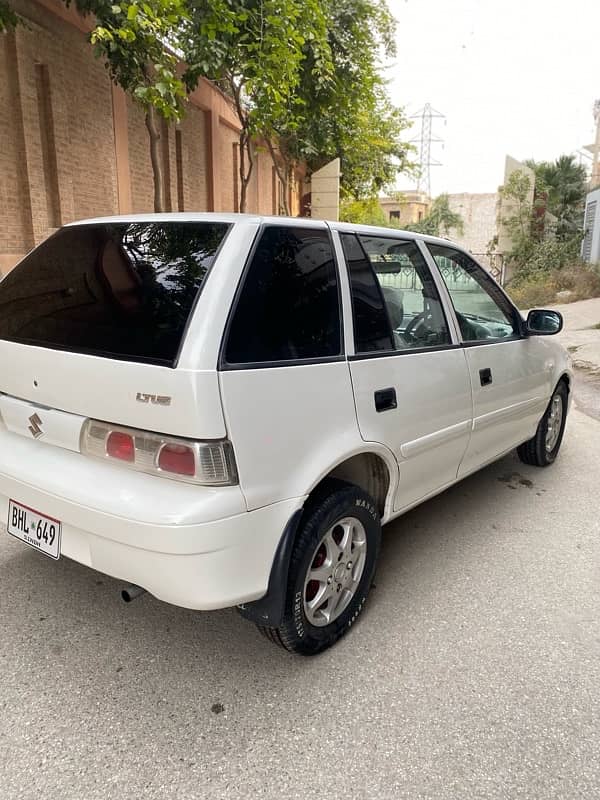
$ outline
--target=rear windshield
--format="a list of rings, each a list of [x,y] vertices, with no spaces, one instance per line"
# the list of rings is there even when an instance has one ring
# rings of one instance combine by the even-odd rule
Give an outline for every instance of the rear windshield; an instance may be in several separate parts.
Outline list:
[[[29,254],[0,284],[0,339],[120,359],[175,365],[188,319],[204,280],[229,227],[222,223],[155,223],[142,222],[83,225],[64,228]]]

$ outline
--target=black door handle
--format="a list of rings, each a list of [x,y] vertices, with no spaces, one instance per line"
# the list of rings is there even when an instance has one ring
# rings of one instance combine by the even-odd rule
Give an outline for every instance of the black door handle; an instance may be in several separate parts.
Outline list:
[[[395,388],[391,387],[384,389],[378,390],[374,392],[374,398],[376,411],[379,412],[397,408],[397,401]]]
[[[479,369],[480,380],[481,386],[486,386],[492,384],[493,380],[492,376],[492,372],[490,368]]]

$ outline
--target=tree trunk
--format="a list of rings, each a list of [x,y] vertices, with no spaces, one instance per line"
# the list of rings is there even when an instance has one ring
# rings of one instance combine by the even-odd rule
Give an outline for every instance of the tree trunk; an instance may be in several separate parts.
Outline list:
[[[283,187],[283,208],[285,215],[290,216],[288,199],[289,175],[290,177],[291,167],[284,161],[283,170],[278,160],[276,151],[271,141],[267,139],[267,145],[278,177]]]
[[[150,155],[153,174],[154,192],[154,212],[164,212],[165,208],[164,177],[160,149],[160,140],[161,138],[157,121],[155,109],[150,105],[146,111],[145,122],[148,131],[150,142]]]
[[[251,151],[251,146],[250,137],[243,128],[239,137],[239,157],[240,195],[239,209],[242,214],[246,211],[247,199],[247,191],[251,176],[254,164]]]

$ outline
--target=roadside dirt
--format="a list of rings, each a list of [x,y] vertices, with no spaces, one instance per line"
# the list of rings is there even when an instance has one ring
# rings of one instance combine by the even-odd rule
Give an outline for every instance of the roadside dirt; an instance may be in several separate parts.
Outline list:
[[[588,416],[596,420],[600,421],[600,370],[596,369],[587,369],[578,367],[574,371],[574,403],[577,408]]]

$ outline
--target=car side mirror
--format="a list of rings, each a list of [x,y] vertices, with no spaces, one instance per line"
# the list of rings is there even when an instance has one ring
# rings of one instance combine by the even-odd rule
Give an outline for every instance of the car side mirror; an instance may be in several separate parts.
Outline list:
[[[560,313],[552,310],[542,309],[534,309],[529,311],[526,322],[526,330],[529,335],[553,335],[559,333],[563,327],[563,318]]]

